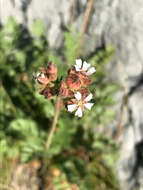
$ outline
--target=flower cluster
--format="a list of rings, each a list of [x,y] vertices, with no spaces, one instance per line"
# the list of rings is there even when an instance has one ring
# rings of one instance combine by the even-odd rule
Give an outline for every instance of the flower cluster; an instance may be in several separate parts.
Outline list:
[[[56,65],[52,62],[48,63],[46,69],[44,68],[40,68],[40,72],[37,76],[36,79],[38,83],[42,88],[43,89],[40,89],[39,93],[43,95],[47,98],[49,99],[56,95],[61,97],[62,100],[64,100],[66,106],[68,111],[70,112],[74,112],[75,110],[75,116],[82,117],[83,113],[83,112],[85,108],[89,110],[93,107],[93,103],[88,102],[92,99],[93,96],[88,89],[88,87],[91,83],[91,75],[96,71],[94,67],[90,67],[90,64],[84,61],[83,64],[81,59],[77,59],[75,64],[68,72],[68,74],[65,81],[63,80],[59,82],[61,83],[56,85],[57,74],[57,69]],[[59,87],[57,91],[57,86]],[[59,83],[58,79],[57,83]]]
[[[42,68],[38,69],[41,71],[37,74],[36,79],[37,83],[41,86],[41,88],[39,92],[40,94],[44,95],[45,98],[51,99],[55,94],[54,89],[54,85],[55,87],[54,81],[56,81],[57,77],[57,69],[56,65],[52,62],[50,62],[47,64],[47,68]]]

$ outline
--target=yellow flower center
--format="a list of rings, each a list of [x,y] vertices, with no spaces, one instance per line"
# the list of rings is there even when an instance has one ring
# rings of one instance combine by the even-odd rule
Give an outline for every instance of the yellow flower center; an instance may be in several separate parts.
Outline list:
[[[81,99],[78,103],[78,106],[82,106],[83,102]]]

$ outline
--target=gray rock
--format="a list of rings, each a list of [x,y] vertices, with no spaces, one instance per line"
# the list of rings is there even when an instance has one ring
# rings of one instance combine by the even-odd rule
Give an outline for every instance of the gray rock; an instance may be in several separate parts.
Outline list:
[[[143,96],[143,90],[142,86],[143,82],[142,78],[143,66],[143,56],[142,52],[143,40],[142,32],[143,16],[143,1],[139,0],[135,2],[132,0],[127,1],[125,0],[103,1],[97,0],[95,4],[95,12],[93,16],[93,20],[91,24],[90,30],[90,34],[94,40],[95,39],[99,38],[101,44],[103,43],[102,39],[104,39],[104,43],[107,45],[114,45],[116,52],[116,56],[110,68],[112,70],[111,74],[113,79],[118,79],[126,85],[130,95],[129,100],[126,111],[128,116],[123,133],[120,140],[121,142],[121,155],[117,165],[117,171],[119,178],[121,182],[122,189],[133,189],[137,184],[141,190],[141,184],[143,180],[143,164],[142,166],[143,157],[141,151],[143,147],[143,121],[143,101],[141,97]],[[120,72],[117,63],[119,63],[121,68]]]
[[[143,146],[143,90],[142,86],[143,82],[143,28],[143,1],[141,0],[133,1],[135,0],[96,0],[94,4],[94,8],[87,33],[85,37],[84,48],[85,54],[92,52],[95,48],[100,47],[104,44],[114,46],[116,50],[116,55],[111,65],[107,68],[110,72],[110,75],[113,80],[124,82],[129,92],[129,99],[126,111],[127,118],[125,122],[123,134],[122,134],[120,139],[121,147],[121,154],[117,166],[117,172],[121,183],[122,189],[128,190],[133,189],[135,185],[139,184],[141,190],[141,183],[143,183],[143,157],[141,153]],[[23,23],[30,28],[34,19],[38,17],[42,19],[45,25],[47,32],[47,37],[51,48],[61,48],[63,41],[63,32],[61,26],[63,24],[68,24],[70,21],[70,1],[64,0],[54,0],[50,1],[44,0],[41,1],[37,0],[0,0],[0,22],[5,22],[9,15],[14,15],[18,21]],[[83,22],[84,12],[87,1],[85,0],[76,0],[76,7],[74,27],[80,31]],[[121,70],[119,71],[118,65],[120,65]],[[120,94],[119,100],[121,99],[122,93]],[[117,111],[119,114],[119,106]],[[87,42],[90,44],[87,46]]]

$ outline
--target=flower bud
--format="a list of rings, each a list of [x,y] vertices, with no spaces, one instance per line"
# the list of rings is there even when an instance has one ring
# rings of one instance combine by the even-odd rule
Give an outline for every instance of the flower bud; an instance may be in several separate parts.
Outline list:
[[[47,87],[43,89],[39,92],[39,93],[45,97],[45,98],[50,99],[54,96],[54,92],[52,88]]]
[[[67,97],[69,92],[67,91],[69,91],[65,82],[63,81],[61,81],[61,83],[59,91],[59,95],[63,97]]]
[[[88,76],[83,73],[80,73],[79,76],[81,83],[82,88],[83,87],[87,87],[91,84],[91,80]]]
[[[57,69],[56,65],[52,62],[49,62],[47,65],[47,72],[49,79],[49,80],[53,81],[57,79]]]
[[[65,82],[63,81],[61,81],[61,83],[59,91],[59,95],[65,98],[68,97],[70,97],[74,95],[74,93],[70,90],[68,88]]]
[[[80,87],[79,88],[77,87],[78,85],[76,87],[72,87],[75,89],[73,90],[79,90],[81,86],[82,87],[87,87],[91,84],[91,80],[89,76],[86,75],[86,72],[82,71],[84,72],[77,72],[73,66],[68,72],[68,76],[71,76],[66,78],[69,78],[67,79],[68,81],[70,77],[71,79],[72,77],[72,83],[75,83],[74,80],[77,82],[77,80],[80,81]],[[67,82],[68,85],[71,86],[71,82]]]
[[[82,90],[81,88],[79,92],[81,93],[83,99],[85,99],[88,95],[89,93],[90,95],[90,91],[86,88],[82,88]]]
[[[79,76],[76,74],[69,74],[66,79],[66,83],[68,87],[72,90],[77,90],[81,88],[81,84]]]

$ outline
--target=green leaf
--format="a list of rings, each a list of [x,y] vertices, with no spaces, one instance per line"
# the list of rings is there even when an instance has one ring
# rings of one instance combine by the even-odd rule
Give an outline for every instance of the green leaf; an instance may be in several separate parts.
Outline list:
[[[4,30],[5,34],[11,34],[15,33],[16,29],[18,29],[18,25],[15,20],[12,16],[10,16],[7,21],[4,27]]]
[[[37,136],[38,138],[39,132],[36,124],[33,120],[27,119],[19,118],[14,120],[10,123],[9,127],[9,131],[18,132],[18,133],[30,138],[32,134],[32,136]]]
[[[45,29],[43,24],[41,20],[42,19],[36,19],[33,24],[31,32],[32,32],[32,34],[36,37],[40,37],[44,35],[45,33]]]
[[[24,66],[26,59],[26,55],[24,51],[16,51],[15,53],[15,57],[17,61],[21,64],[23,65],[21,66]]]
[[[76,33],[78,32],[71,31],[73,32],[66,32],[64,33],[65,41],[65,54],[67,62],[67,63],[70,67],[73,63],[74,64],[77,54],[78,47],[78,43],[80,35],[81,34]]]
[[[38,93],[35,93],[35,96],[41,105],[43,109],[43,113],[44,112],[46,117],[49,118],[53,117],[54,115],[55,109],[54,111],[54,106],[51,101],[48,100]]]
[[[59,128],[58,128],[56,133],[54,135],[52,140],[52,144],[50,149],[50,153],[54,155],[56,155],[62,151],[64,149],[65,149],[69,148],[72,138],[72,134],[76,131],[73,129],[68,127],[67,123],[64,123],[64,124],[60,122],[59,124]]]
[[[29,138],[27,142],[24,142],[21,149],[21,153],[20,157],[22,162],[26,162],[38,156],[42,156],[42,151],[43,153],[45,146],[44,148],[44,143],[41,139],[30,137],[32,138]]]

